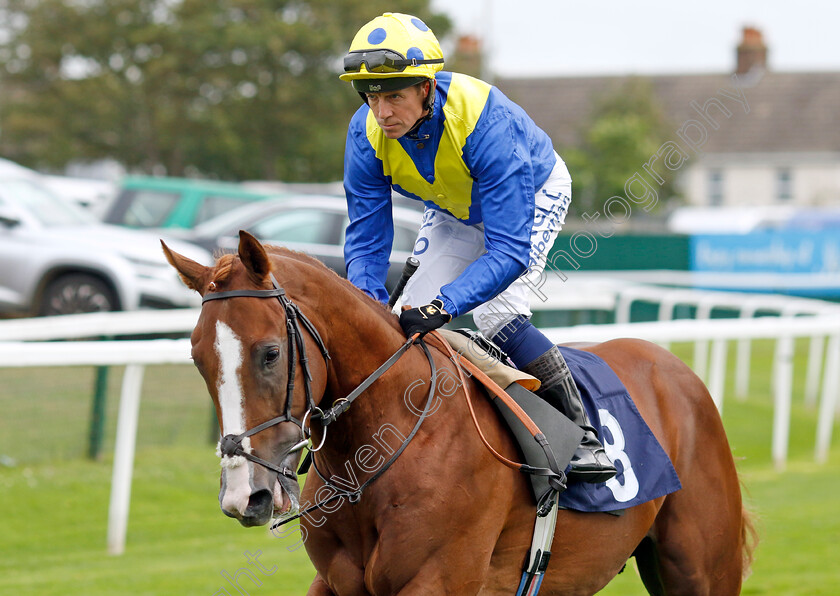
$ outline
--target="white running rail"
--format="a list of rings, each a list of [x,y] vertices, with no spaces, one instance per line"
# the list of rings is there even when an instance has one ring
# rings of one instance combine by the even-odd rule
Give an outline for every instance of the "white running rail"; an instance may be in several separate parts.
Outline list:
[[[593,308],[616,311],[620,320],[636,300],[659,302],[661,321],[649,323],[620,323],[613,325],[590,325],[544,330],[550,339],[558,343],[574,341],[602,341],[619,337],[635,337],[663,344],[690,341],[698,345],[713,344],[707,382],[718,409],[723,407],[723,381],[726,373],[727,341],[739,341],[739,367],[736,379],[741,377],[743,343],[756,339],[775,339],[777,343],[775,370],[772,454],[776,467],[783,470],[787,456],[793,372],[792,366],[793,340],[798,337],[812,337],[808,370],[810,391],[821,384],[810,377],[823,371],[815,452],[817,462],[826,462],[840,387],[840,307],[829,303],[746,294],[739,296],[717,292],[691,294],[687,291],[602,284],[593,293],[579,292],[572,285],[564,289],[576,296],[535,302],[533,310]],[[126,365],[119,407],[108,530],[108,553],[124,553],[139,403],[145,364],[189,364],[190,344],[188,339],[167,339],[55,342],[46,340],[128,336],[156,333],[186,333],[196,325],[199,309],[167,311],[142,311],[0,321],[0,367],[111,365]],[[669,320],[677,303],[694,304],[702,314],[708,315],[714,307],[741,307],[741,319],[691,319]],[[784,316],[751,318],[759,310],[774,310]],[[556,288],[544,287],[548,295],[557,295]],[[819,349],[814,348],[815,337],[820,339]],[[828,339],[827,348],[822,350],[824,337]],[[704,369],[707,361],[699,358]]]

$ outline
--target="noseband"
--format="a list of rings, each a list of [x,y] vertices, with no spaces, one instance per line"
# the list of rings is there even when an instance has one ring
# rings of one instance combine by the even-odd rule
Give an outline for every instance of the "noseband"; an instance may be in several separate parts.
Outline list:
[[[202,304],[208,301],[240,297],[277,298],[285,312],[288,340],[288,375],[285,410],[284,414],[264,422],[238,435],[229,434],[224,436],[220,443],[220,451],[223,456],[239,456],[291,479],[297,479],[295,473],[249,453],[242,447],[242,440],[271,427],[286,422],[292,422],[300,428],[303,440],[286,452],[282,458],[306,446],[309,435],[304,425],[308,416],[311,421],[317,419],[324,428],[324,440],[326,436],[326,427],[343,414],[360,395],[399,360],[402,355],[415,343],[420,346],[429,363],[431,372],[430,388],[426,403],[413,428],[401,445],[382,466],[379,470],[354,490],[349,490],[332,483],[318,467],[312,454],[319,449],[310,449],[307,458],[324,484],[333,489],[333,494],[302,512],[281,517],[272,528],[288,523],[339,498],[345,498],[352,503],[358,502],[364,490],[384,474],[408,446],[431,411],[437,384],[437,370],[433,357],[423,340],[416,334],[408,339],[394,354],[345,397],[339,399],[324,412],[315,404],[311,394],[311,379],[305,345],[299,325],[300,321],[313,338],[328,365],[330,356],[316,328],[286,295],[274,276],[269,274],[274,290],[238,290],[208,293],[202,298]],[[302,419],[298,420],[291,415],[296,365],[297,354],[303,371],[307,410]],[[305,462],[301,468],[309,466]]]
[[[302,438],[306,439],[309,434],[304,427],[306,418],[319,417],[324,414],[314,403],[311,390],[312,377],[309,366],[304,339],[300,327],[300,322],[312,337],[328,366],[330,356],[316,328],[292,301],[287,296],[284,289],[280,286],[273,274],[269,274],[274,290],[238,290],[208,293],[202,298],[202,305],[208,301],[240,297],[277,298],[285,314],[288,346],[288,367],[285,411],[282,415],[266,421],[238,435],[229,434],[224,436],[220,443],[220,451],[223,456],[241,456],[248,460],[288,477],[295,478],[294,473],[245,451],[242,445],[244,439],[276,425],[286,422],[292,422],[301,429]],[[295,382],[297,355],[304,374],[304,385],[307,409],[301,421],[292,416],[291,412]],[[299,448],[305,445],[304,441],[294,447]]]

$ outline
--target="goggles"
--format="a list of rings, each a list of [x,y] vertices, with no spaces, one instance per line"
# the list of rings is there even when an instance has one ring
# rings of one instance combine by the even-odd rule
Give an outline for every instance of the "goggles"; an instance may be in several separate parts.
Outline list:
[[[352,51],[344,57],[344,71],[347,73],[360,72],[363,63],[369,73],[384,73],[403,72],[406,67],[427,64],[434,64],[443,63],[444,59],[407,59],[401,54],[392,50],[383,49],[379,50],[370,50]]]

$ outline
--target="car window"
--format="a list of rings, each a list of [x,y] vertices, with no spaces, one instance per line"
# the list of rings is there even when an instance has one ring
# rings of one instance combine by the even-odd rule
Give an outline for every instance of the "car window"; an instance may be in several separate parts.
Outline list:
[[[194,224],[200,223],[227,212],[243,205],[252,199],[246,198],[221,195],[207,195],[203,200],[197,213]]]
[[[10,202],[22,205],[24,209],[45,226],[80,225],[90,223],[92,220],[87,213],[75,208],[58,197],[42,186],[32,181],[20,179],[3,180],[1,186],[3,195],[8,195]]]
[[[418,233],[418,229],[412,225],[406,225],[394,222],[394,234],[393,238],[392,251],[413,252]],[[346,228],[350,221],[345,217],[343,223],[343,227],[340,241],[343,246],[346,239]]]
[[[161,227],[178,202],[180,194],[176,193],[152,190],[134,190],[125,192],[117,201],[127,203],[123,215],[117,223],[134,227]]]
[[[394,229],[393,251],[397,251],[412,252],[414,248],[418,233],[417,229],[413,227],[407,227],[399,224],[395,224]]]
[[[333,242],[332,235],[342,215],[313,209],[302,209],[279,213],[262,220],[251,227],[251,231],[262,240],[287,243],[329,244]]]

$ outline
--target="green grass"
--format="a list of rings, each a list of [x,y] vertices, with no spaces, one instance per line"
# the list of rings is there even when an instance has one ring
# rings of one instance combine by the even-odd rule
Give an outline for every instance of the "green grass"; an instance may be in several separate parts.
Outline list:
[[[112,372],[105,458],[97,462],[84,459],[93,369],[0,369],[0,454],[18,461],[13,467],[0,467],[0,595],[213,595],[225,586],[230,594],[239,594],[221,576],[247,566],[246,552],[251,552],[271,575],[258,574],[259,588],[242,576],[240,584],[251,594],[304,594],[314,572],[304,552],[296,543],[297,534],[276,539],[263,528],[245,529],[221,514],[216,497],[218,489],[218,463],[207,440],[210,413],[205,390],[196,372],[189,367],[148,367],[145,383],[126,552],[117,558],[106,554],[106,534],[111,474],[111,455],[120,370]],[[801,404],[805,344],[797,344],[796,384],[787,472],[774,471],[770,456],[773,409],[770,387],[771,344],[760,342],[755,345],[750,397],[742,403],[733,398],[730,378],[724,405],[724,421],[745,487],[745,498],[755,512],[761,541],[743,594],[776,596],[836,594],[840,581],[840,518],[837,505],[840,492],[840,442],[836,428],[827,466],[813,462],[816,412]],[[601,594],[610,596],[646,595],[632,563]],[[680,344],[674,350],[690,362],[690,347]]]
[[[92,367],[32,368],[0,369],[0,457],[23,463],[39,463],[83,457],[87,455],[92,400],[96,369]],[[198,445],[210,438],[211,425],[216,424],[203,380],[191,366],[158,365],[145,367],[138,432],[138,448],[159,445]],[[107,398],[102,453],[108,453],[113,450],[123,367],[112,367],[107,374]]]
[[[95,595],[135,594],[140,595],[195,594],[210,595],[227,584],[220,572],[234,573],[248,564],[243,552],[251,552],[269,570],[278,567],[274,574],[265,578],[263,594],[300,593],[298,586],[308,585],[313,573],[303,549],[288,553],[295,541],[272,538],[264,528],[247,530],[222,515],[215,497],[218,490],[218,464],[211,448],[145,448],[136,460],[126,553],[116,558],[105,553],[110,480],[110,460],[101,463],[78,461],[0,471],[0,500],[3,512],[3,538],[0,542],[0,593],[37,596],[76,594]]]

